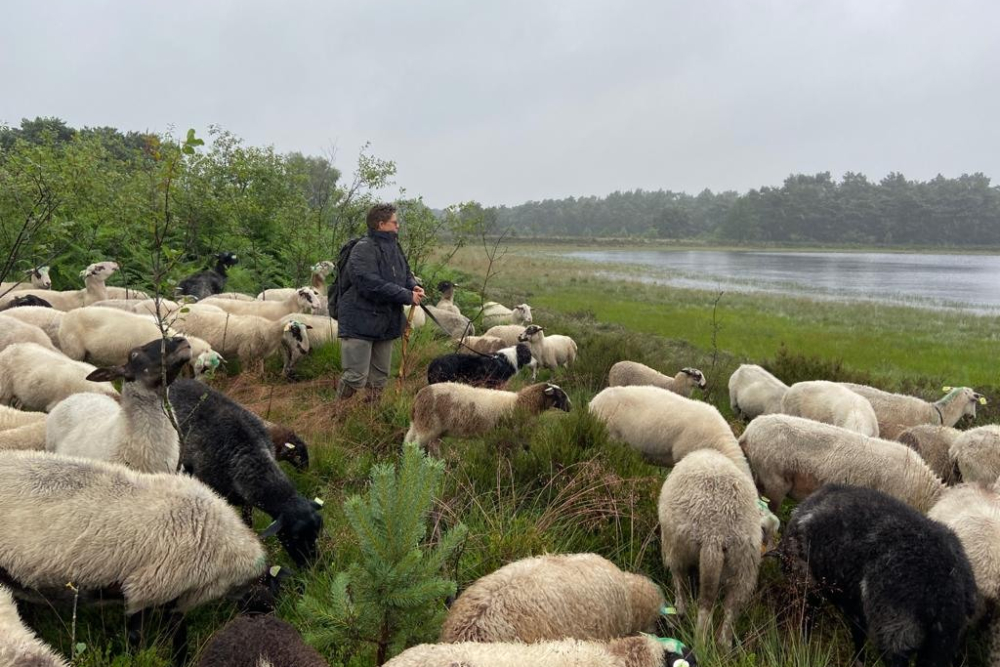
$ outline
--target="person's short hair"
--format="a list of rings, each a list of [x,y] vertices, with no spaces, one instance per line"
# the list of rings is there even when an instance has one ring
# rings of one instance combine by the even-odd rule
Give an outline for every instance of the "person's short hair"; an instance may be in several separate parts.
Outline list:
[[[396,206],[386,203],[382,203],[372,206],[367,215],[367,226],[369,230],[377,231],[380,224],[389,220],[397,210]]]

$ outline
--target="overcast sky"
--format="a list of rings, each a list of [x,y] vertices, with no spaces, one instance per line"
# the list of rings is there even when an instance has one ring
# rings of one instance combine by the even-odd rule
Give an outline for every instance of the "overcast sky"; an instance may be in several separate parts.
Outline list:
[[[0,120],[16,125],[22,117],[59,116],[75,127],[110,125],[125,130],[205,129],[217,123],[252,143],[319,155],[336,145],[338,168],[350,173],[360,146],[370,140],[374,154],[397,161],[397,184],[436,207],[471,199],[491,204],[608,193],[618,189],[725,190],[777,185],[791,172],[859,171],[877,179],[894,170],[918,179],[980,171],[1000,180],[1000,3],[937,0],[723,1],[608,0],[399,1],[174,0],[170,2],[6,0],[0,13]]]

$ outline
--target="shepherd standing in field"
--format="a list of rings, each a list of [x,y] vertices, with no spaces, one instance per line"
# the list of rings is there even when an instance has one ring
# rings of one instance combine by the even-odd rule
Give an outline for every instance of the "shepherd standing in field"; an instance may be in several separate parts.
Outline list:
[[[342,374],[338,386],[337,399],[347,399],[364,387],[367,392],[366,401],[377,401],[388,380],[391,361],[393,341],[401,336],[406,325],[403,310],[404,305],[419,305],[424,293],[411,271],[398,241],[399,224],[395,206],[388,204],[376,204],[367,213],[368,234],[356,242],[350,252],[345,274],[338,279],[339,301],[337,309],[340,341]]]

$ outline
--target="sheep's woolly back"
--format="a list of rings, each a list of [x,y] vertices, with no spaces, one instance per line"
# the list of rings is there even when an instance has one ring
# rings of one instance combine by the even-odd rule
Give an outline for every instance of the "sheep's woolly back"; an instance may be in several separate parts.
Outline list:
[[[59,352],[31,343],[20,343],[0,352],[0,404],[9,404],[16,399],[27,409],[38,410],[50,410],[62,400],[75,393],[90,392],[116,397],[118,393],[109,382],[90,382],[85,379],[96,367],[90,364],[71,360]]]
[[[197,663],[197,667],[254,667],[265,664],[275,667],[329,667],[324,658],[306,643],[292,625],[269,615],[240,616],[215,634],[204,648]]]
[[[962,484],[944,491],[940,499],[928,513],[928,517],[949,527],[959,538],[972,567],[978,591],[983,600],[992,604],[1000,602],[1000,494],[994,489],[975,484]]]
[[[879,433],[877,417],[868,400],[847,388],[832,382],[824,381],[810,381],[793,384],[785,393],[781,402],[781,413],[797,416],[837,426],[869,436],[878,437]]]
[[[16,319],[22,322],[37,326],[45,332],[53,345],[58,346],[58,330],[65,313],[51,308],[36,306],[26,306],[3,311],[3,316]]]
[[[487,642],[518,641],[532,643],[565,638],[592,640],[606,640],[654,629],[664,599],[659,587],[643,576],[623,572],[608,560],[595,554],[571,554],[567,555],[547,555],[515,561],[478,580],[462,593],[452,606],[443,625],[439,641],[451,643],[468,641]]]
[[[518,337],[525,331],[526,327],[519,324],[496,325],[485,331],[484,336],[491,336],[499,338],[503,340],[507,346],[512,346],[518,343]]]
[[[202,483],[184,474],[141,474],[117,465],[38,452],[5,452],[0,458],[0,542],[0,566],[18,585],[54,595],[65,594],[67,581],[84,592],[121,586],[128,614],[175,600],[180,613],[219,597],[260,577],[265,568],[264,551],[255,534],[244,524],[233,508]],[[86,526],[91,539],[80,541],[80,526]]]
[[[39,289],[24,290],[10,293],[0,297],[0,305],[4,305],[17,297],[32,294],[48,302],[55,310],[68,311],[88,305],[108,298],[105,282],[119,267],[115,262],[101,262],[88,266],[81,274],[87,288],[80,290],[59,291]]]
[[[89,362],[99,366],[121,365],[127,361],[130,350],[162,337],[162,332],[152,320],[137,314],[113,308],[89,306],[66,313],[62,320],[59,333],[60,349],[72,359]]]
[[[988,425],[961,432],[949,448],[949,456],[960,472],[962,480],[966,482],[979,482],[992,485],[1000,478],[1000,425]]]
[[[220,299],[214,296],[204,299],[201,303],[219,308],[234,315],[262,317],[269,320],[276,321],[289,314],[298,313],[310,313],[321,307],[321,303],[318,292],[309,286],[296,289],[288,296],[281,300],[275,301],[246,301],[230,299]]]
[[[699,382],[703,380],[703,376],[699,370],[696,375],[683,371],[677,373],[674,377],[670,377],[646,365],[632,361],[622,361],[614,364],[609,371],[608,386],[654,386],[671,391],[683,396],[689,396],[694,388],[700,386]]]
[[[611,437],[624,441],[656,465],[673,466],[691,452],[700,449],[715,449],[728,457],[750,477],[750,469],[728,424],[715,407],[709,404],[692,400],[666,390],[649,386],[609,387],[598,393],[590,402],[590,410],[607,426]]]
[[[728,385],[730,399],[730,405],[734,413],[743,415],[746,419],[752,419],[763,414],[777,413],[781,411],[781,399],[789,387],[759,365],[743,364],[730,377]]]
[[[939,475],[946,484],[954,484],[960,481],[960,476],[952,459],[949,454],[949,450],[956,438],[963,432],[951,427],[926,424],[908,428],[898,436],[898,441],[916,451],[924,460],[935,474]]]
[[[850,383],[838,383],[867,399],[873,407],[878,419],[880,437],[894,441],[905,429],[922,424],[954,426],[963,415],[968,414],[975,416],[975,403],[971,397],[975,395],[970,388],[960,387],[952,390],[944,397],[934,404],[917,397],[883,391],[872,387]]]
[[[483,643],[471,642],[448,644],[425,644],[410,648],[386,663],[385,667],[639,667],[672,667],[676,664],[685,664],[680,655],[668,654],[664,645],[652,637],[629,637],[606,642],[592,642],[569,639],[534,644],[508,643]],[[572,614],[571,609],[563,613]]]
[[[14,344],[30,342],[51,349],[55,349],[47,334],[39,327],[5,315],[0,313],[0,351]]]
[[[461,342],[457,351],[460,354],[474,355],[476,352],[486,355],[491,355],[496,353],[507,346],[504,340],[498,337],[485,335],[483,336],[466,336]]]
[[[179,314],[174,324],[174,328],[184,333],[196,335],[208,342],[212,348],[226,358],[237,357],[245,361],[264,358],[277,351],[281,344],[284,324],[280,321],[274,321],[255,316],[239,315],[192,307],[189,312]]]
[[[7,588],[0,587],[0,667],[69,667],[68,663],[61,658],[49,647],[37,638],[20,620],[14,600]]]
[[[0,451],[7,450],[28,450],[41,451],[45,449],[46,441],[46,420],[43,420],[6,430],[0,431]]]
[[[881,491],[925,513],[937,501],[945,486],[918,454],[901,443],[870,437],[838,427],[788,415],[764,415],[753,420],[740,438],[740,444],[750,461],[758,487],[770,501],[772,511],[776,511],[785,495],[801,501],[823,485],[831,483],[848,484]]]
[[[38,412],[28,412],[5,406],[0,406],[0,432],[30,424],[45,421],[45,414]]]
[[[148,293],[127,287],[105,286],[109,300],[145,300],[149,298]]]

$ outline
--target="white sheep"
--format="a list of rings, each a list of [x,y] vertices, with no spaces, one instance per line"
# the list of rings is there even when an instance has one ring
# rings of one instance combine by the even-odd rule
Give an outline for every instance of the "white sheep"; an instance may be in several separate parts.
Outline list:
[[[249,294],[235,292],[220,292],[222,293],[212,295],[212,298],[221,299],[225,299],[251,302],[249,301],[264,300]],[[294,288],[290,288],[290,291],[294,292]],[[266,300],[280,300],[272,298]]]
[[[458,383],[444,382],[426,386],[417,393],[413,405],[411,423],[403,442],[415,442],[436,456],[439,452],[440,438],[445,435],[470,437],[484,434],[493,429],[502,418],[513,413],[518,408],[535,415],[554,407],[569,412],[570,400],[562,389],[554,384],[544,383],[533,384],[514,392],[476,387]]]
[[[456,315],[462,316],[462,314],[459,308],[454,302],[454,291],[457,286],[449,281],[442,281],[438,286],[438,290],[441,294],[441,298],[435,306],[436,309],[450,312]]]
[[[527,304],[522,303],[510,309],[497,302],[489,301],[484,303],[481,315],[481,322],[484,327],[490,327],[498,325],[513,324],[527,325],[532,323],[532,318],[531,307]]]
[[[693,368],[684,368],[672,377],[665,375],[654,369],[638,362],[630,361],[621,361],[614,364],[609,371],[608,386],[642,386],[646,385],[659,387],[689,398],[694,388],[705,389],[707,381],[704,375],[700,370]]]
[[[279,301],[242,301],[227,299],[217,299],[213,296],[204,299],[198,303],[215,306],[233,315],[254,316],[276,321],[289,314],[300,313],[311,313],[315,310],[319,310],[322,304],[317,291],[309,287],[297,288],[289,297]]]
[[[570,367],[575,361],[577,354],[577,344],[571,337],[563,335],[554,335],[546,337],[542,327],[534,324],[528,326],[522,334],[518,337],[518,341],[528,344],[532,354],[541,367],[554,370],[560,367]],[[537,375],[533,370],[533,381]]]
[[[327,260],[323,260],[314,265],[310,268],[311,272],[310,285],[320,295],[325,297],[328,293],[328,288],[326,282],[326,278],[336,267],[334,263]],[[256,296],[256,300],[279,301],[286,299],[297,290],[294,288],[271,288],[261,292]]]
[[[731,408],[735,414],[750,420],[762,414],[780,413],[781,409],[781,399],[789,387],[758,365],[748,364],[743,364],[731,375],[728,384]]]
[[[0,314],[0,351],[14,344],[27,342],[31,342],[54,350],[55,348],[47,334],[38,326],[24,322],[19,319],[10,317]]]
[[[664,599],[660,588],[647,577],[622,571],[607,559],[593,553],[546,555],[515,561],[477,580],[459,596],[450,608],[438,641],[452,643],[471,641],[482,642],[519,642],[532,643],[567,638],[590,640],[608,640],[642,631],[654,632]]]
[[[31,412],[19,410],[6,406],[0,404],[0,432],[20,427],[26,425],[45,421],[45,414],[38,412]]]
[[[955,428],[936,425],[924,424],[908,428],[899,435],[897,440],[917,452],[924,460],[935,474],[942,478],[945,483],[951,485],[959,482],[961,477],[949,453],[950,447],[963,432]]]
[[[714,449],[726,456],[750,477],[752,473],[729,425],[716,408],[710,404],[689,399],[667,390],[650,386],[609,387],[598,393],[589,404],[590,411],[607,426],[611,438],[623,441],[636,450],[649,462],[662,466],[674,466],[690,453],[700,449]]]
[[[422,308],[418,306],[409,305],[404,307],[404,316],[409,325],[413,329],[421,328],[426,322],[426,315]],[[412,318],[410,314],[411,309],[413,312]]]
[[[309,327],[307,330],[311,347],[316,347],[323,344],[337,341],[339,328],[337,321],[329,316],[314,314],[304,314],[300,313],[283,316],[280,321],[286,324],[292,321],[297,321]]]
[[[462,337],[468,335],[475,335],[475,327],[469,319],[463,315],[446,310],[441,310],[434,306],[425,306],[421,303],[421,310],[425,309],[428,315],[427,319],[431,320],[431,324],[434,328],[435,332],[453,339]],[[438,321],[433,321],[431,316]]]
[[[526,326],[518,324],[509,324],[507,325],[497,325],[492,327],[485,331],[483,335],[501,338],[508,346],[516,345],[519,341],[519,336],[525,332]]]
[[[114,462],[145,473],[176,472],[180,454],[178,434],[166,409],[165,388],[191,360],[191,347],[184,338],[156,339],[132,350],[125,365],[97,369],[87,377],[92,381],[123,380],[120,402],[98,394],[84,393],[68,397],[53,409],[46,420],[46,450],[55,453]]]
[[[68,311],[88,305],[108,298],[105,282],[119,267],[116,262],[101,262],[90,265],[80,273],[86,285],[85,289],[65,291],[41,290],[31,289],[9,294],[0,298],[0,305],[4,305],[15,298],[27,294],[32,294],[49,302],[54,310]]]
[[[781,413],[805,418],[833,425],[873,437],[879,437],[878,420],[874,410],[865,398],[845,387],[829,381],[808,381],[793,384],[784,395],[781,402]]]
[[[30,289],[45,290],[51,289],[51,279],[49,273],[50,270],[48,266],[41,266],[41,267],[29,269],[25,271],[28,282],[23,281],[17,282],[0,282],[0,296],[13,292],[22,291]]]
[[[456,341],[458,354],[473,355],[477,354],[486,355],[492,355],[504,348],[508,347],[505,341],[496,336],[467,336],[460,341]]]
[[[0,352],[0,404],[5,405],[17,404],[26,409],[51,411],[61,400],[75,393],[90,392],[116,397],[118,393],[110,383],[86,381],[86,377],[97,368],[93,365],[69,359],[63,354],[33,343],[19,343]]]
[[[21,622],[13,596],[5,587],[0,586],[0,667],[69,667],[69,663],[61,658],[26,626]]]
[[[976,413],[976,405],[985,399],[969,387],[945,388],[948,393],[936,402],[931,403],[916,397],[882,391],[868,386],[849,383],[840,383],[844,386],[866,398],[871,404],[878,418],[880,438],[894,440],[907,428],[922,424],[953,426],[965,415],[975,418]]]
[[[109,286],[105,287],[108,296],[108,300],[146,300],[150,298],[146,292],[127,287]]]
[[[986,425],[960,433],[949,448],[949,456],[960,473],[963,482],[979,482],[990,485],[995,484],[1000,476],[1000,425]]]
[[[0,431],[0,451],[9,450],[26,450],[43,451],[45,447],[46,425],[44,413],[33,413],[42,416],[41,421],[25,424],[21,426]]]
[[[763,415],[751,421],[739,441],[750,462],[758,489],[769,499],[771,511],[776,512],[786,495],[801,501],[826,483],[850,484],[883,492],[925,512],[933,505],[946,487],[917,453],[900,443],[871,437],[824,423],[781,414]]]
[[[718,644],[727,647],[732,643],[733,626],[737,615],[755,590],[764,539],[773,537],[778,525],[778,519],[760,503],[752,479],[725,455],[712,449],[702,449],[690,453],[673,468],[662,487],[658,504],[663,564],[670,570],[675,589],[674,601],[678,614],[685,616],[690,595],[688,573],[697,569],[699,582],[697,633],[703,640],[711,624],[713,606],[721,588],[725,589],[723,621],[718,634]]]
[[[2,311],[4,317],[10,317],[41,328],[46,334],[54,346],[58,347],[58,332],[64,312],[47,307],[33,306],[25,306]]]

